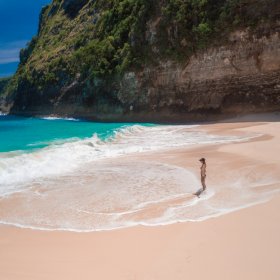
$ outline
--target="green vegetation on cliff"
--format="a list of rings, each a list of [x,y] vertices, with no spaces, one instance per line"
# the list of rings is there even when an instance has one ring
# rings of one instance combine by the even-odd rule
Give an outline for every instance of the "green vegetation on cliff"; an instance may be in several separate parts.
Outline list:
[[[165,0],[161,10],[163,19],[161,25],[162,34],[160,44],[163,51],[167,56],[172,56],[176,58],[176,56],[180,59],[184,58],[199,49],[206,48],[211,44],[219,45],[226,42],[228,33],[238,28],[249,28],[253,31],[257,24],[275,22],[279,13],[279,9],[272,10],[278,6],[277,0],[264,0],[260,1],[250,0]],[[164,30],[168,30],[168,35]]]
[[[237,26],[248,27],[256,26],[258,22],[275,18],[272,8],[278,1],[265,0],[260,1],[244,0],[167,0],[163,1],[147,0],[115,0],[111,1],[101,0],[94,1],[82,0],[56,0],[42,10],[39,34],[33,38],[26,49],[21,51],[21,65],[18,72],[20,77],[33,81],[42,86],[62,79],[63,72],[72,77],[81,72],[84,78],[122,73],[130,67],[138,67],[147,62],[155,62],[159,56],[174,57],[193,53],[196,49],[206,47],[216,38],[224,40],[223,36]],[[157,39],[150,44],[146,39],[147,23],[157,17],[161,19],[158,26]],[[152,51],[151,45],[159,49],[155,55]]]
[[[46,7],[42,10],[39,35],[34,37],[26,49],[21,51],[21,65],[17,74],[31,81],[35,81],[42,86],[49,83],[54,83],[62,78],[63,73],[74,77],[77,73],[81,73],[85,77],[94,77],[121,73],[133,64],[140,63],[142,46],[141,43],[144,40],[145,28],[144,24],[148,19],[152,10],[151,0],[140,0],[110,1],[101,0],[97,1],[83,1],[83,5],[74,18],[72,12],[69,18],[68,10],[63,9],[63,1],[54,1],[50,6]],[[80,2],[76,0],[71,2]]]
[[[141,61],[143,53],[142,42],[144,41],[146,28],[144,23],[149,19],[152,9],[152,1],[148,0],[141,0],[105,1],[96,1],[92,8],[97,14],[96,24],[93,31],[93,39],[86,44],[79,43],[78,48],[73,54],[74,60],[74,64],[78,69],[81,68],[84,75],[90,75],[90,77],[109,75],[122,73],[132,65],[141,65]],[[84,37],[80,37],[78,42],[85,41]],[[82,65],[78,64],[82,61]]]

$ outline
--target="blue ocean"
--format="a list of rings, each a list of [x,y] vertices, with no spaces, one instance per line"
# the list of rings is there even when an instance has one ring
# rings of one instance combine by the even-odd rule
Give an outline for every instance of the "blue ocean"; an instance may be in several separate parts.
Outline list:
[[[73,119],[66,119],[53,117],[39,118],[29,118],[14,116],[0,115],[0,152],[8,152],[21,150],[24,151],[32,150],[45,147],[56,142],[73,141],[88,138],[97,135],[100,139],[105,140],[108,138],[113,136],[115,132],[121,128],[132,126],[134,124],[124,123],[103,123],[91,122]],[[144,126],[151,126],[151,124],[141,124]]]

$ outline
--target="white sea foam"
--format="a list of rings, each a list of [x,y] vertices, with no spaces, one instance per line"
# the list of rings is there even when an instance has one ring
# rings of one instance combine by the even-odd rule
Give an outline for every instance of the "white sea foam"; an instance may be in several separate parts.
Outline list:
[[[75,121],[79,121],[79,119],[68,117],[52,116],[44,116],[46,117],[41,117],[41,119],[48,120],[60,120]]]
[[[77,137],[72,137],[70,138],[65,139],[61,139],[46,141],[40,141],[28,144],[27,146],[30,147],[47,146],[52,145],[52,146],[56,145],[60,145],[62,144],[75,142],[81,140]]]
[[[9,114],[7,113],[5,113],[0,111],[0,116],[5,116]]]
[[[226,213],[245,205],[249,205],[252,201],[260,202],[270,196],[269,191],[258,197],[254,189],[258,178],[252,174],[253,167],[237,171],[242,173],[242,180],[233,174],[230,180],[233,184],[225,188],[217,185],[215,191],[208,190],[198,198],[192,195],[197,189],[200,184],[196,176],[186,169],[157,162],[124,161],[119,157],[129,154],[182,147],[195,144],[216,143],[223,143],[237,141],[244,141],[259,135],[247,135],[242,137],[209,135],[196,130],[196,126],[161,126],[147,127],[136,125],[118,130],[111,138],[103,141],[95,135],[84,140],[72,139],[67,143],[56,142],[48,143],[49,147],[30,153],[20,153],[0,158],[0,208],[5,209],[6,205],[17,199],[11,211],[0,211],[0,223],[38,229],[84,231],[107,230],[138,225],[162,225],[182,221],[196,221]],[[265,186],[275,183],[269,176],[262,176],[261,186]],[[225,196],[231,196],[228,204],[224,205]],[[241,189],[244,184],[249,187]]]

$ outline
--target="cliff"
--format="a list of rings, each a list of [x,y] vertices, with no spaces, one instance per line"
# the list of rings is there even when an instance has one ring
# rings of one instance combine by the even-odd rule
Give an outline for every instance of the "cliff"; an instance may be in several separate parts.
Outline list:
[[[0,107],[16,114],[39,115],[56,114],[104,120],[137,120],[162,121],[204,119],[240,113],[272,111],[280,110],[280,21],[280,4],[278,0],[195,0],[178,1],[166,0],[116,0],[112,1],[98,0],[55,0],[41,11],[38,34],[20,54],[21,62],[17,72],[4,90],[5,99]]]
[[[10,81],[10,78],[0,78],[0,114],[2,108],[1,103],[3,106],[6,102],[6,96],[4,94],[6,90],[6,88]],[[4,111],[6,111],[5,109],[4,107]]]
[[[5,89],[10,81],[10,78],[0,78],[0,95],[4,93]]]

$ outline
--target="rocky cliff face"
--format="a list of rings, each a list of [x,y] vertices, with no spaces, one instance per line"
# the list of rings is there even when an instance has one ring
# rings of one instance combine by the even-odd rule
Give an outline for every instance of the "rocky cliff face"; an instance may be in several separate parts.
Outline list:
[[[249,35],[247,30],[233,32],[229,35],[229,45],[212,48],[194,55],[183,65],[168,61],[155,68],[147,68],[139,73],[130,73],[125,76],[119,94],[120,99],[124,102],[129,99],[132,104],[142,107],[139,111],[146,109],[151,112],[165,112],[169,114],[199,113],[216,114],[256,112],[270,110],[279,110],[280,106],[280,43],[278,30],[264,36]],[[141,92],[140,97],[136,92]]]
[[[106,38],[116,50],[113,58],[107,57],[108,49],[106,44],[106,58],[108,63],[115,59],[116,54],[121,53],[118,59],[117,70],[130,57],[138,55],[140,46],[149,54],[142,54],[143,61],[137,62],[137,68],[133,62],[121,71],[104,68],[105,59],[97,66],[111,71],[101,75],[96,69],[90,75],[88,69],[100,59],[97,55],[88,65],[86,61],[90,53],[100,49],[100,45],[85,49],[87,56],[79,56],[80,60],[75,63],[87,66],[75,68],[64,61],[72,61],[72,54],[79,51],[92,40],[96,43],[96,34],[94,30],[98,28],[103,15],[101,6],[85,0],[65,0],[54,2],[42,12],[39,35],[22,54],[22,63],[6,94],[5,105],[2,101],[2,108],[9,108],[11,113],[37,115],[56,114],[104,120],[186,121],[196,119],[204,119],[242,113],[280,110],[280,22],[276,21],[280,12],[278,1],[263,1],[274,6],[273,17],[268,21],[256,22],[253,29],[245,24],[239,25],[219,35],[213,33],[214,40],[210,40],[204,23],[195,23],[198,29],[203,27],[207,35],[205,40],[209,43],[200,48],[195,48],[189,43],[191,39],[181,31],[177,23],[164,21],[163,10],[158,8],[167,1],[155,1],[154,11],[144,21],[145,30],[136,27],[128,32],[123,44],[119,45],[120,39]],[[73,29],[51,48],[46,45],[48,33],[61,35],[64,31],[56,16],[60,15],[72,24]],[[74,37],[88,27],[93,29],[92,38],[82,39],[78,46],[76,41],[69,41],[69,35]],[[166,46],[171,48],[172,52],[182,54],[178,59],[171,55],[162,55]],[[58,66],[52,71],[48,70],[54,61]],[[122,57],[130,46],[129,56]],[[140,8],[144,9],[146,1],[142,1]],[[50,26],[49,21],[58,21]],[[247,12],[255,6],[251,6],[245,11]],[[204,39],[195,43],[205,43]],[[133,35],[136,29],[140,34]],[[208,26],[214,26],[211,20]],[[144,61],[148,57],[151,63]],[[100,50],[98,54],[105,55]],[[59,54],[66,59],[60,59]],[[115,21],[112,26],[119,24]]]

